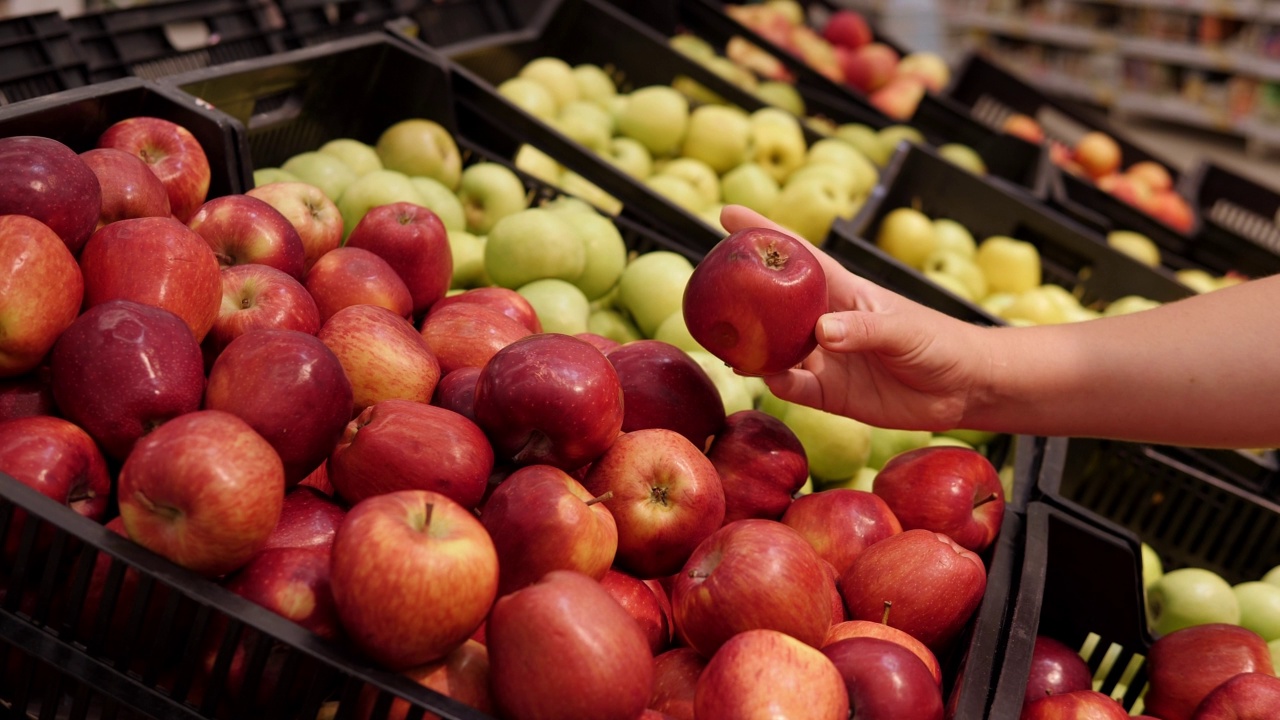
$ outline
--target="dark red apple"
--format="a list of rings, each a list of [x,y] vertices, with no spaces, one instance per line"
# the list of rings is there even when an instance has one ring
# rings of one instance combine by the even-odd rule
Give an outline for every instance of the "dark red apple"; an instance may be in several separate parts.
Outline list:
[[[1280,678],[1260,672],[1249,672],[1239,674],[1224,682],[1207,695],[1197,708],[1191,720],[1268,720],[1280,717]]]
[[[492,713],[493,702],[490,690],[490,666],[487,648],[480,642],[468,640],[440,660],[405,671],[403,675],[423,686],[484,713]],[[356,716],[362,720],[369,720],[374,717],[377,694],[372,686],[366,686],[360,695]],[[376,715],[383,720],[406,720],[410,712],[410,705],[402,699],[397,698],[392,700],[385,715]],[[429,711],[422,715],[423,720],[439,720],[439,716]]]
[[[148,165],[164,185],[168,194],[171,213],[178,221],[185,223],[205,200],[211,180],[211,171],[207,156],[197,140],[185,127],[161,118],[138,116],[119,121],[107,129],[98,139],[98,147],[118,149],[135,155]]]
[[[811,718],[815,720],[840,720],[850,717],[850,700],[840,673],[822,652],[782,632],[766,629],[755,629],[742,632],[732,637],[717,650],[698,680],[695,698],[695,715],[698,720],[732,720],[738,718]]]
[[[395,269],[408,288],[413,299],[413,312],[415,317],[421,316],[436,302],[445,296],[452,279],[452,254],[445,228],[436,214],[427,208],[404,202],[371,208],[360,220],[346,239],[345,246],[366,249],[380,256]]]
[[[445,307],[460,303],[478,304],[497,311],[518,322],[532,334],[543,332],[543,328],[535,310],[528,300],[513,289],[498,287],[483,287],[470,289],[454,295],[443,298],[431,307],[428,316]]]
[[[81,159],[88,165],[98,179],[102,194],[102,208],[95,229],[119,220],[142,217],[171,217],[169,201],[165,187],[147,165],[135,156],[115,148],[96,148],[80,154]]]
[[[1048,636],[1041,635],[1036,638],[1033,648],[1030,670],[1024,700],[1024,710],[1029,704],[1046,696],[1092,689],[1092,672],[1079,653],[1062,643]]]
[[[452,371],[442,377],[435,390],[432,404],[457,412],[470,420],[475,421],[474,405],[476,384],[481,371],[481,367],[463,367]]]
[[[264,329],[292,330],[316,336],[321,326],[320,314],[314,301],[301,284],[283,272],[265,265],[247,264],[227,268],[221,272],[222,300],[216,320],[201,346],[210,365],[231,341],[251,330]]]
[[[803,496],[795,500],[782,516],[781,522],[795,529],[811,544],[823,559],[831,563],[839,573],[843,573],[858,555],[867,548],[884,539],[902,532],[902,528],[897,519],[882,499],[874,494],[845,488],[836,488]]]
[[[854,10],[840,9],[833,13],[823,29],[823,37],[834,45],[854,49],[872,41],[873,35],[869,25],[863,16]]]
[[[610,594],[632,617],[642,629],[648,642],[650,650],[654,655],[661,653],[671,639],[671,629],[667,623],[667,619],[653,589],[643,581],[633,576],[614,569],[609,569],[600,581],[602,585]]]
[[[692,648],[680,647],[666,651],[654,657],[654,683],[648,707],[678,720],[694,720],[694,702],[698,680],[706,666],[708,661]]]
[[[1128,712],[1117,702],[1105,694],[1091,690],[1078,690],[1070,692],[1041,697],[1025,707],[1019,720],[1131,720]]]
[[[829,581],[829,591],[831,602],[831,619],[832,627],[848,620],[847,611],[844,606],[838,587],[839,574],[831,563],[824,559],[822,562],[823,568]]]
[[[319,466],[298,485],[298,487],[308,487],[317,491],[327,497],[332,498],[337,494],[329,480],[326,461]]]
[[[864,637],[872,637],[896,643],[909,650],[926,666],[937,685],[941,686],[943,680],[940,665],[934,653],[921,642],[905,632],[882,622],[876,622],[861,620],[849,620],[832,626],[828,632],[823,647],[842,640]],[[891,609],[886,608],[886,619]]]
[[[427,344],[440,363],[443,374],[465,367],[482,367],[500,350],[517,340],[531,334],[523,324],[488,306],[476,303],[454,303],[429,314],[422,326],[421,333]]]
[[[942,720],[944,713],[941,690],[929,670],[911,651],[893,642],[871,637],[862,637],[837,641],[823,647],[822,652],[833,662],[845,683],[853,716],[870,720]]]
[[[313,487],[301,486],[294,488],[285,494],[279,521],[264,545],[263,551],[278,548],[309,548],[330,546],[338,528],[345,517],[346,510],[326,495]]]
[[[1260,673],[1274,675],[1271,657],[1266,642],[1254,632],[1238,626],[1223,624],[1206,624],[1181,629],[1163,636],[1153,643],[1147,658],[1149,686],[1145,699],[1145,712],[1166,720],[1190,720],[1203,700],[1222,683],[1241,673]]]
[[[0,215],[23,215],[37,220],[49,227],[62,241],[73,256],[78,254],[96,227],[102,205],[102,194],[98,180],[92,169],[70,148],[54,139],[34,136],[0,137]]]
[[[363,304],[383,307],[402,317],[410,318],[412,311],[412,300],[407,287],[393,268],[384,260],[370,251],[351,247],[341,247],[328,252],[316,260],[305,275],[305,287],[317,305],[322,323],[343,307]]]
[[[684,290],[683,313],[689,332],[700,345],[744,375],[764,375],[786,371],[812,353],[817,343],[814,331],[818,318],[827,312],[828,291],[823,267],[804,241],[768,228],[748,228],[734,233],[719,242],[696,267]]]
[[[10,420],[15,418],[57,414],[52,392],[51,374],[47,365],[42,365],[29,373],[11,378],[0,379],[0,421]]]
[[[640,340],[621,345],[605,354],[617,372],[624,394],[623,432],[653,428],[664,428],[681,434],[703,453],[713,439],[725,425],[725,409],[718,390],[705,371],[680,348],[658,340]]]
[[[309,547],[280,547],[261,550],[225,584],[227,589],[288,619],[327,640],[337,640],[342,632],[330,585],[330,546],[313,546]]]
[[[892,457],[874,477],[873,492],[883,499],[905,530],[922,529],[945,534],[962,546],[975,552],[982,552],[993,542],[1000,529],[1004,512],[1004,492],[996,469],[984,455],[971,449],[954,447],[924,447],[902,453]]]
[[[84,294],[84,279],[74,257],[54,231],[39,221],[22,215],[2,215],[0,219],[0,378],[18,376],[32,371],[43,361],[60,334],[69,326],[79,313]]]
[[[726,502],[725,523],[747,518],[779,519],[791,504],[794,495],[804,484],[808,477],[808,462],[803,446],[793,432],[780,420],[757,410],[742,410],[727,416],[724,426],[711,445],[708,456],[722,479]]]
[[[586,333],[577,333],[573,336],[587,342],[606,354],[611,350],[621,346],[618,341],[593,333],[588,332]]]
[[[201,205],[186,224],[205,240],[214,252],[220,266],[224,268],[247,264],[261,264],[280,270],[300,282],[304,277],[305,251],[296,229],[279,211],[265,201],[247,195],[237,194],[212,199]]]

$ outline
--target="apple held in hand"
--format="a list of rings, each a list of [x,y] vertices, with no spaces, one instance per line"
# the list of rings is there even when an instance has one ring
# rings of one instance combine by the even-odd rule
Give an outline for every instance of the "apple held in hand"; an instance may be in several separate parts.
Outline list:
[[[302,182],[275,182],[253,188],[244,194],[268,203],[283,215],[294,227],[303,245],[304,251],[304,270],[308,271],[326,253],[339,247],[343,237],[343,219],[336,206],[318,187]]]
[[[698,720],[730,720],[738,718],[784,717],[796,720],[843,720],[850,715],[850,699],[839,671],[823,653],[782,632],[766,629],[756,629],[738,633],[717,650],[698,680],[695,698],[695,715]]]
[[[347,238],[345,246],[366,249],[380,256],[394,268],[410,291],[415,317],[420,316],[434,303],[444,297],[450,286],[453,271],[452,256],[446,230],[437,215],[428,209],[408,202],[399,202],[373,208],[361,218]]]
[[[676,346],[656,340],[641,340],[628,343],[608,352],[606,356],[617,372],[624,394],[624,417],[622,431],[627,432],[649,428],[664,428],[677,432],[702,451],[725,424],[725,411],[718,390],[700,366]]]
[[[266,329],[295,331],[315,336],[321,326],[321,318],[315,302],[304,286],[282,271],[264,265],[250,264],[227,268],[221,272],[222,299],[217,318],[202,345],[207,359],[212,362],[233,340],[253,330]]]
[[[1045,696],[1042,696],[1024,707],[1020,720],[1126,720],[1130,717],[1127,711],[1117,701],[1102,693],[1086,689]]]
[[[0,215],[22,215],[40,221],[58,236],[72,255],[78,254],[96,227],[102,204],[102,193],[98,179],[92,169],[66,145],[49,138],[33,136],[0,137]]]
[[[1191,720],[1264,720],[1280,717],[1280,679],[1270,674],[1259,672],[1245,672],[1237,675],[1219,685],[1198,706]]]
[[[0,215],[0,378],[22,375],[36,368],[61,334],[79,314],[84,291],[83,277],[74,257],[56,233],[40,221],[21,215]]]
[[[169,421],[139,441],[125,462],[118,479],[120,511],[131,539],[178,564],[212,578],[240,568],[261,549],[279,520],[284,494],[284,469],[276,451],[246,423],[230,413],[213,410],[192,412]]]
[[[336,535],[332,551],[331,582],[341,622],[355,644],[380,664],[400,671],[443,657],[463,643],[485,619],[496,595],[498,580],[498,560],[492,541],[474,514],[441,494],[423,490],[406,490],[368,498],[353,507]]]
[[[838,573],[843,573],[858,555],[867,548],[884,539],[902,532],[902,525],[887,504],[878,495],[850,489],[835,488],[797,498],[783,514],[781,522],[799,532],[815,549],[823,559],[831,563]]]
[[[112,148],[98,148],[81,153],[80,157],[98,179],[102,196],[101,211],[95,229],[119,220],[141,217],[167,217],[171,216],[168,196],[165,187],[147,165],[134,155]]]
[[[134,117],[114,123],[98,139],[98,148],[115,148],[135,155],[149,166],[166,188],[173,217],[184,224],[206,199],[211,178],[211,171],[207,156],[197,140],[186,128],[167,120],[153,117]]]
[[[710,352],[743,374],[762,375],[785,371],[803,360],[817,346],[813,330],[819,317],[827,311],[827,283],[821,264],[800,240],[770,229],[751,228],[737,232],[718,243],[695,269],[685,290],[682,311],[691,336]]]
[[[406,319],[385,308],[369,305],[354,305],[339,310],[323,324],[317,336],[339,359],[353,387],[353,415],[376,403],[391,399],[403,399],[426,403],[430,401],[441,374],[440,364],[423,338]]]
[[[393,268],[383,259],[370,251],[353,247],[341,247],[330,251],[318,259],[305,276],[305,288],[314,300],[322,323],[342,308],[362,304],[383,307],[402,317],[411,318],[413,309],[412,298],[407,287]]]
[[[199,207],[187,223],[188,227],[206,240],[222,268],[251,263],[266,265],[282,271],[299,281],[303,278],[305,263],[305,250],[296,229],[279,211],[265,201],[246,195],[229,195],[210,200]]]
[[[986,457],[976,451],[953,447],[926,447],[902,453],[889,460],[877,474],[873,486],[875,494],[884,500],[904,530],[923,529],[945,534],[965,548],[979,553],[988,548],[998,534],[1004,512],[1004,493],[996,469]]]
[[[1147,658],[1149,688],[1145,697],[1145,711],[1164,720],[1188,720],[1193,717],[1197,707],[1217,686],[1241,673],[1259,673],[1274,675],[1269,651],[1265,642],[1256,633],[1237,626],[1224,624],[1205,624],[1174,631],[1153,643]]]

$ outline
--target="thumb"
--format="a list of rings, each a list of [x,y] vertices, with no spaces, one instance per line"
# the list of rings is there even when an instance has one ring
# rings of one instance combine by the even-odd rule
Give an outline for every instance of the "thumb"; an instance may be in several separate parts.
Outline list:
[[[887,351],[899,355],[911,350],[919,337],[905,324],[885,313],[858,311],[845,311],[821,315],[815,328],[815,333],[819,344],[827,351],[845,353],[875,351]]]

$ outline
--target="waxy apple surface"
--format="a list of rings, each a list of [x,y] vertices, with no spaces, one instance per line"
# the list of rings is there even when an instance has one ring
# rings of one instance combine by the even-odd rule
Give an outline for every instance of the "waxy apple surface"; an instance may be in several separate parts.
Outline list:
[[[653,428],[664,428],[679,433],[704,452],[712,439],[725,425],[725,409],[718,391],[704,370],[682,350],[671,344],[655,340],[640,340],[631,342],[607,352],[606,356],[617,372],[624,394],[624,418],[622,428],[624,432]]]
[[[731,720],[735,718],[793,718],[797,720],[844,720],[849,717],[850,705],[844,682],[834,664],[818,650],[784,633],[766,629],[754,629],[737,634],[718,649],[698,679],[695,697],[695,715],[698,720]]]
[[[999,531],[1004,515],[1004,492],[997,471],[987,458],[974,450],[952,447],[924,447],[898,454],[887,462],[874,479],[873,492],[882,498],[905,530],[923,529],[945,534],[967,549],[980,553],[992,544]]]
[[[59,336],[79,314],[84,291],[83,277],[74,257],[54,231],[40,221],[21,215],[0,215],[0,378],[18,376],[33,370],[40,364]]]
[[[97,177],[89,166],[67,146],[53,139],[34,136],[0,137],[0,215],[21,215],[40,221],[57,235],[73,255],[78,254],[95,229],[102,203],[102,193]]]
[[[162,182],[168,194],[171,214],[179,221],[185,223],[206,199],[211,179],[211,171],[207,156],[198,141],[186,128],[165,119],[141,116],[121,120],[110,127],[98,138],[98,148],[115,148],[135,155],[145,162]]]
[[[804,448],[794,432],[778,419],[757,410],[742,410],[729,415],[707,454],[721,477],[726,502],[725,523],[752,517],[775,520],[783,517],[793,498],[808,478],[808,463]]]

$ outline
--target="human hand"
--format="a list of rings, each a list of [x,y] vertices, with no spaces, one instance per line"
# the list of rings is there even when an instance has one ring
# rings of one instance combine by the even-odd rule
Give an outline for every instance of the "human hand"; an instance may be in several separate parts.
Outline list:
[[[829,313],[819,318],[815,331],[819,346],[796,369],[763,378],[773,393],[783,399],[853,418],[878,427],[905,429],[942,430],[961,426],[967,408],[977,401],[984,375],[990,371],[989,354],[978,327],[950,317],[909,300],[852,273],[820,249],[810,246],[826,272]],[[721,213],[721,222],[729,234],[751,226],[787,231],[746,207],[729,205]]]

